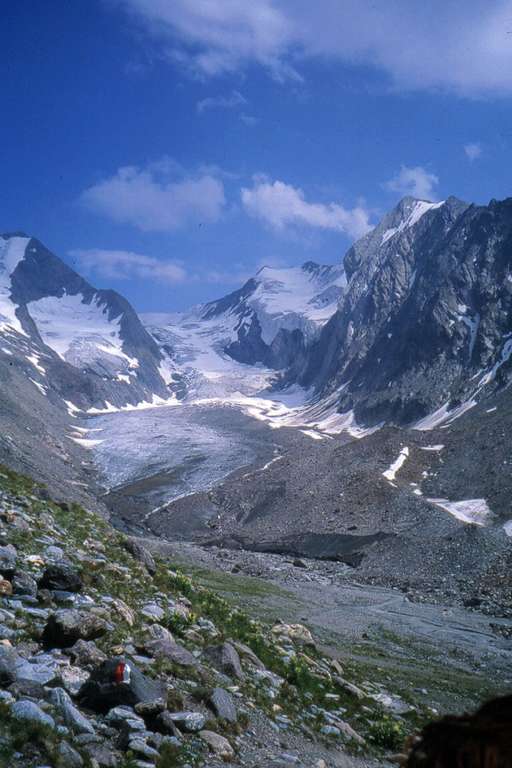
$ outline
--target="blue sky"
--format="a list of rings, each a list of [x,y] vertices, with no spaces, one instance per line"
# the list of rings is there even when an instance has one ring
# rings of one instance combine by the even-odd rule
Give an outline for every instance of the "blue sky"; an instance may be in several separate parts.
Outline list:
[[[85,2],[18,0],[3,8],[0,92],[2,115],[0,122],[1,173],[0,231],[23,230],[37,237],[100,287],[116,287],[141,311],[174,311],[225,294],[264,264],[293,265],[309,259],[330,264],[340,260],[350,244],[406,193],[437,200],[452,194],[479,203],[511,195],[512,97],[512,2],[434,0],[423,7],[405,0],[316,0],[133,0],[89,0]]]

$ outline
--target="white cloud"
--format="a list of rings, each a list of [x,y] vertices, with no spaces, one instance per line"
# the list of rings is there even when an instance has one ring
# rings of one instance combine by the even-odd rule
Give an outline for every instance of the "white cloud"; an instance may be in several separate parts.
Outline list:
[[[198,113],[201,114],[210,109],[233,109],[240,106],[246,105],[247,101],[241,93],[235,90],[228,96],[208,97],[197,102],[196,108]]]
[[[254,127],[260,121],[256,117],[248,114],[242,113],[240,116],[240,120],[246,125],[250,127]]]
[[[248,214],[263,221],[279,231],[289,226],[300,225],[345,233],[354,238],[358,238],[371,229],[368,212],[362,205],[349,210],[337,203],[308,203],[302,190],[278,180],[273,182],[265,177],[255,177],[253,187],[241,189],[242,202]]]
[[[168,282],[172,284],[184,282],[187,278],[187,273],[181,265],[170,261],[162,261],[154,257],[123,250],[93,249],[77,249],[69,252],[70,256],[78,261],[82,269],[90,273],[92,272],[107,279],[139,279]]]
[[[132,225],[143,231],[154,231],[167,232],[175,230],[193,221],[214,222],[220,219],[225,203],[223,182],[211,174],[185,175],[179,171],[178,166],[167,158],[164,159],[145,168],[130,166],[120,168],[115,175],[100,182],[85,190],[81,197],[82,202],[90,209],[117,222]]]
[[[415,89],[450,89],[464,95],[512,93],[512,47],[509,35],[512,15],[512,0],[467,0],[463,3],[432,0],[428,3],[412,3],[408,0],[392,0],[386,3],[371,0],[257,0],[105,0],[111,4],[121,5],[162,47],[170,58],[206,76],[236,71],[254,62],[264,66],[277,78],[298,77],[304,57],[324,58],[373,67],[390,76],[396,86]]]
[[[482,147],[480,143],[469,143],[464,146],[464,151],[466,155],[470,162],[472,162],[477,159],[481,157],[482,153]]]
[[[438,177],[421,166],[409,167],[402,165],[399,172],[390,180],[383,185],[388,190],[404,195],[410,195],[417,198],[429,200],[436,200],[436,194],[434,190],[439,182]]]

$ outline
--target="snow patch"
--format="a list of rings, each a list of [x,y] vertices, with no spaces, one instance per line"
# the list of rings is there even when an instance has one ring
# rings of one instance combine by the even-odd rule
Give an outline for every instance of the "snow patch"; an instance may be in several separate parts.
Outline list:
[[[26,358],[38,371],[41,375],[46,375],[46,369],[42,366],[40,364],[40,357],[36,354],[35,353],[31,355],[27,355]]]
[[[390,466],[387,470],[381,474],[388,480],[393,482],[396,478],[396,474],[400,469],[403,465],[407,459],[409,455],[409,447],[404,447],[400,452],[397,458]]]
[[[61,297],[49,296],[27,304],[30,315],[36,324],[44,343],[54,351],[64,360],[75,367],[96,366],[97,372],[114,374],[137,368],[139,364],[138,360],[127,355],[122,348],[122,340],[120,336],[120,323],[122,315],[109,320],[107,307],[96,293],[88,304],[83,293],[73,294],[64,293]]]
[[[441,425],[448,425],[457,418],[470,409],[477,405],[477,401],[473,397],[450,411],[448,401],[435,411],[412,425],[412,428],[421,431],[427,431]]]
[[[433,203],[426,201],[416,200],[408,210],[408,214],[406,218],[403,219],[397,227],[387,229],[382,236],[381,245],[383,245],[396,235],[416,225],[427,212],[437,209],[444,205],[445,200],[438,203]]]
[[[28,334],[24,331],[16,314],[16,306],[11,299],[12,287],[11,277],[19,263],[24,259],[29,238],[19,237],[12,237],[6,240],[0,237],[0,333],[12,331],[28,338]]]
[[[77,444],[87,449],[91,449],[104,442],[104,440],[98,439],[93,439],[81,438],[70,436],[67,437]]]
[[[487,524],[492,516],[492,513],[485,499],[472,499],[453,502],[444,499],[428,498],[427,501],[445,510],[462,522],[483,526]]]
[[[150,401],[141,401],[135,405],[131,404],[127,404],[123,406],[115,406],[108,401],[105,401],[104,408],[98,408],[94,407],[87,409],[86,413],[92,415],[98,415],[146,410],[161,407],[167,407],[176,406],[180,404],[174,395],[167,399],[162,398],[154,393]]]
[[[305,429],[301,430],[302,434],[303,434],[315,440],[321,440],[325,439],[326,436],[324,436],[317,432],[313,430]]]
[[[29,377],[29,381],[34,384],[39,391],[45,396],[47,396],[47,389],[41,384],[33,379]]]

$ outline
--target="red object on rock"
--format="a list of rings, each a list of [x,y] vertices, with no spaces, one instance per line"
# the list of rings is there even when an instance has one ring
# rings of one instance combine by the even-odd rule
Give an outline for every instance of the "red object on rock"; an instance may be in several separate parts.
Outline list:
[[[126,666],[125,662],[121,662],[117,664],[114,673],[114,679],[117,684],[121,684],[121,683],[125,682],[125,674]]]

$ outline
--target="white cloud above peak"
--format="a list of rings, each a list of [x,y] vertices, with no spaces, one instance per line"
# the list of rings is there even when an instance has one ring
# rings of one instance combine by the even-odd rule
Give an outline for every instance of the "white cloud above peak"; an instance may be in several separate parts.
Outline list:
[[[242,188],[241,195],[243,206],[249,215],[262,221],[276,230],[283,230],[289,227],[302,226],[342,232],[355,239],[363,235],[370,230],[369,213],[363,206],[348,209],[337,203],[316,203],[307,201],[303,190],[278,180],[272,181],[266,177],[259,176],[254,178],[252,188]]]
[[[172,284],[184,282],[187,278],[187,273],[181,265],[175,262],[160,260],[154,257],[130,251],[102,249],[78,249],[70,251],[69,255],[80,264],[81,268],[88,273],[93,273],[107,279],[118,280],[141,279],[145,280],[162,281]]]
[[[472,162],[477,159],[481,157],[482,153],[482,147],[480,143],[472,142],[464,145],[464,151],[466,155],[470,162]]]
[[[398,173],[383,185],[388,190],[399,194],[402,196],[409,195],[421,199],[435,201],[437,193],[435,189],[440,181],[438,177],[421,166],[410,167],[402,165]]]
[[[207,222],[216,222],[220,217],[225,206],[224,183],[212,173],[185,174],[177,171],[177,165],[165,158],[144,168],[133,166],[122,167],[112,176],[93,185],[84,191],[81,196],[82,203],[91,210],[121,224],[128,224],[146,232],[172,232],[194,221]]]
[[[234,109],[246,105],[247,101],[243,95],[238,90],[233,90],[231,94],[227,96],[207,97],[197,102],[196,108],[198,113],[201,114],[208,110],[215,109]]]
[[[253,62],[265,66],[277,79],[300,78],[305,59],[315,57],[368,66],[388,75],[395,86],[408,89],[438,89],[455,91],[464,96],[512,94],[512,47],[509,34],[512,0],[468,0],[464,3],[448,3],[444,0],[433,0],[429,3],[412,3],[408,0],[393,0],[387,3],[368,0],[250,0],[105,0],[126,9],[152,39],[174,60],[207,77],[237,71]]]

